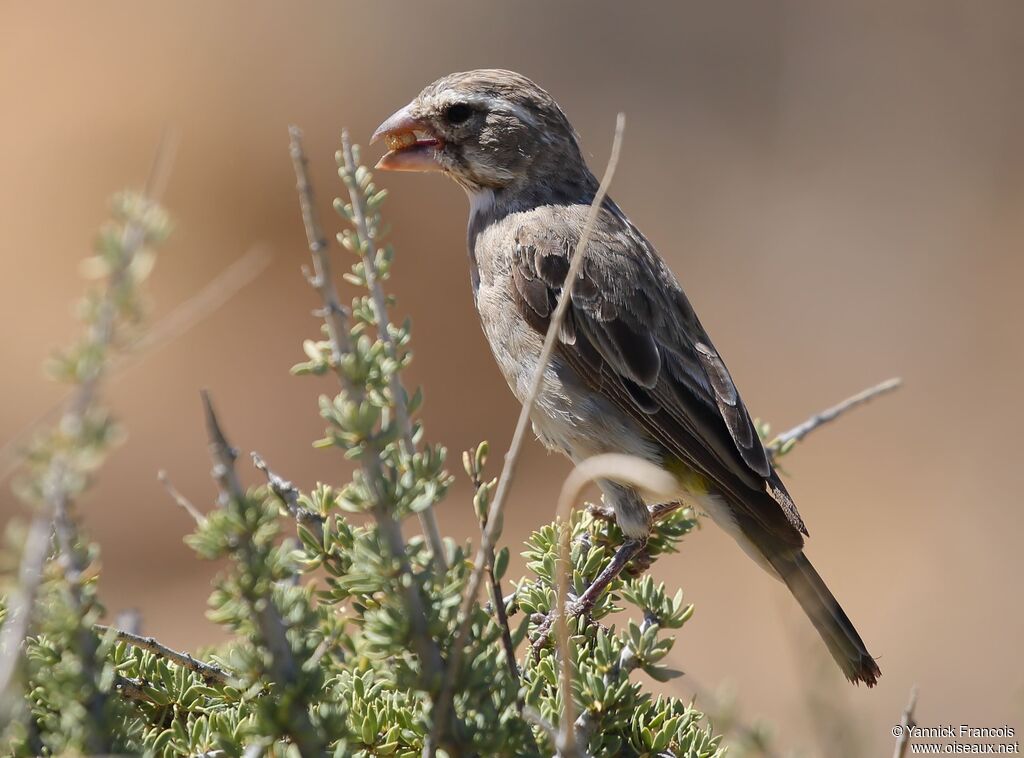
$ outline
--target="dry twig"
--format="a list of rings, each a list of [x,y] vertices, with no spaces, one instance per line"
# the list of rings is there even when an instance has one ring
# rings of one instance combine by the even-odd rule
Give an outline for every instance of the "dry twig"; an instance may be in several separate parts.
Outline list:
[[[903,711],[900,724],[901,728],[900,732],[897,738],[893,754],[894,758],[902,758],[906,755],[907,748],[910,743],[912,729],[917,726],[914,715],[918,697],[918,688],[915,684],[911,689],[907,705]]]
[[[274,494],[287,508],[296,521],[317,532],[323,528],[324,520],[320,515],[302,506],[299,501],[300,493],[297,487],[289,480],[283,478],[270,469],[263,458],[257,452],[250,452],[254,466],[266,476],[269,488]]]
[[[256,627],[268,654],[268,669],[273,681],[282,686],[288,686],[298,680],[299,668],[286,634],[287,628],[277,606],[268,593],[254,602],[249,603]],[[202,397],[211,457],[213,461],[212,474],[220,490],[219,500],[222,508],[232,502],[245,503],[248,499],[237,475],[235,464],[238,454],[225,437],[207,392],[203,390]],[[319,755],[323,748],[321,739],[314,728],[303,703],[289,702],[292,727],[288,733],[302,755]],[[239,548],[242,552],[243,561],[251,565],[256,561],[251,539],[241,540]]]
[[[114,357],[108,365],[106,376],[108,382],[138,364],[152,353],[180,336],[218,310],[239,291],[250,283],[269,265],[272,256],[267,248],[256,246],[219,274],[197,293],[159,320],[141,337],[128,348],[130,352]],[[36,417],[0,446],[0,482],[6,480],[17,468],[20,462],[17,454],[27,443],[31,436],[39,427],[56,419],[69,401],[70,395]]]
[[[19,569],[18,584],[9,600],[7,617],[0,631],[0,714],[6,709],[8,692],[17,672],[22,643],[28,633],[32,606],[43,577],[43,569],[50,547],[52,521],[38,514],[32,521],[25,539]]]
[[[625,115],[619,112],[610,156],[606,169],[594,198],[564,281],[562,292],[551,318],[529,392],[521,410],[509,449],[506,454],[494,497],[489,509],[486,528],[476,555],[473,570],[460,606],[459,625],[454,643],[450,650],[449,661],[441,695],[436,705],[432,729],[424,750],[424,758],[434,758],[441,725],[445,722],[452,702],[454,682],[468,638],[472,607],[477,601],[485,567],[503,529],[503,511],[517,468],[520,453],[530,421],[530,416],[555,346],[558,334],[571,300],[571,296],[592,230],[618,163],[625,123]]]
[[[162,484],[169,495],[175,502],[175,503],[189,514],[197,524],[201,524],[207,519],[196,507],[193,503],[174,486],[165,470],[160,470],[157,475],[158,481]]]
[[[854,395],[831,407],[812,416],[804,422],[777,436],[765,447],[771,457],[785,452],[813,431],[837,418],[850,410],[862,405],[879,396],[892,391],[900,387],[902,383],[901,378],[891,378]]]
[[[492,602],[486,607],[488,613],[493,611],[501,629],[501,638],[506,657],[506,662],[511,675],[517,687],[520,681],[520,673],[516,658],[513,640],[500,579],[495,570],[495,556],[493,548],[487,562],[488,581],[491,587]],[[475,493],[474,498],[474,507],[477,501],[490,486],[483,481],[477,451],[466,451],[463,456],[465,467],[471,478]],[[481,534],[486,530],[486,513],[479,518]]]
[[[164,645],[152,637],[141,636],[124,630],[96,623],[93,627],[101,636],[111,634],[116,639],[170,661],[199,675],[206,683],[227,684],[231,682],[231,674],[219,666],[201,661],[186,653],[176,651]]]

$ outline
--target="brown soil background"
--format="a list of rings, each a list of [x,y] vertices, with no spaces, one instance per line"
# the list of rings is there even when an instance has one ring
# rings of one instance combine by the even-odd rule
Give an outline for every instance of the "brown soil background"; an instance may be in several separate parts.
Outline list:
[[[780,744],[815,754],[884,755],[912,682],[921,684],[920,724],[1024,725],[1021,510],[1021,241],[1024,230],[1024,5],[1015,2],[785,3],[752,1],[720,3],[436,3],[415,8],[404,3],[3,3],[0,8],[0,440],[8,438],[61,397],[37,367],[75,328],[68,308],[83,286],[77,271],[112,190],[141,183],[163,126],[175,126],[181,141],[165,201],[177,226],[151,281],[156,318],[187,298],[254,243],[267,243],[276,253],[271,268],[207,321],[119,377],[107,393],[130,435],[81,506],[90,531],[104,546],[104,595],[110,610],[139,607],[147,631],[186,648],[217,639],[203,612],[212,566],[199,563],[180,540],[190,523],[157,485],[155,471],[166,467],[180,489],[206,508],[213,498],[196,391],[210,388],[236,444],[259,452],[302,486],[347,476],[337,455],[308,447],[321,430],[314,397],[328,385],[288,377],[303,338],[315,335],[314,298],[298,271],[306,256],[285,139],[289,122],[303,126],[325,220],[337,227],[328,202],[339,190],[332,159],[343,124],[362,142],[379,122],[440,74],[487,65],[519,69],[550,89],[578,128],[597,168],[606,160],[616,110],[628,113],[625,150],[612,193],[678,272],[754,412],[782,428],[890,374],[905,377],[905,389],[816,434],[786,462],[788,481],[812,533],[808,552],[858,625],[885,674],[875,691],[845,687],[831,669],[816,673],[823,652],[793,601],[711,525],[653,568],[658,578],[683,587],[698,609],[673,652],[682,692],[731,682],[746,717],[774,721]],[[414,317],[416,357],[409,381],[425,386],[427,434],[458,452],[484,437],[503,450],[518,411],[490,359],[472,308],[464,251],[465,199],[440,177],[379,176],[392,193],[387,210],[398,255],[393,284],[402,314]],[[549,518],[566,463],[531,444],[511,506],[506,542],[516,547],[532,527]],[[821,739],[807,703],[812,694],[846,713],[858,738]],[[462,479],[439,512],[447,534],[475,537]],[[0,497],[0,521],[22,512],[5,487]]]

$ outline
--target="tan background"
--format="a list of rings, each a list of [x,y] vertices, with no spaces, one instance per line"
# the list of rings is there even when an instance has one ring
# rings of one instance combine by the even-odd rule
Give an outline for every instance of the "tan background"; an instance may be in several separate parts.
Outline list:
[[[202,611],[212,567],[196,561],[180,540],[190,523],[165,497],[153,473],[165,466],[181,489],[206,508],[212,496],[197,400],[199,387],[212,389],[232,437],[304,485],[346,476],[337,454],[308,448],[321,428],[314,396],[328,385],[287,376],[304,338],[315,334],[314,298],[298,271],[306,257],[286,146],[286,124],[303,125],[326,220],[336,228],[328,203],[339,190],[332,159],[342,124],[363,141],[376,124],[440,74],[482,66],[518,68],[552,91],[577,126],[597,168],[604,165],[616,110],[628,113],[624,158],[612,192],[678,272],[755,413],[783,427],[889,374],[903,375],[907,388],[819,433],[787,462],[790,487],[813,533],[808,550],[879,658],[884,677],[875,691],[845,687],[830,669],[813,689],[861,735],[844,753],[882,756],[911,683],[921,684],[920,723],[1024,724],[1021,504],[1021,241],[1024,230],[1024,5],[1017,2],[777,3],[754,1],[697,4],[547,3],[334,3],[3,3],[0,7],[0,390],[0,439],[7,439],[60,397],[36,368],[74,329],[68,306],[82,289],[77,269],[113,189],[140,184],[163,126],[175,125],[181,142],[166,201],[178,226],[151,281],[157,317],[188,297],[253,243],[266,241],[277,253],[271,268],[209,320],[118,378],[108,394],[130,433],[81,507],[104,551],[104,595],[111,610],[139,607],[146,630],[185,647],[216,638]],[[394,283],[402,313],[414,316],[417,357],[410,378],[426,387],[428,435],[458,451],[485,437],[503,449],[518,411],[488,355],[472,309],[464,251],[465,199],[440,177],[380,176],[393,195],[387,206],[398,254]],[[780,744],[820,755],[804,671],[815,668],[822,653],[794,603],[712,526],[653,569],[660,579],[684,587],[698,610],[675,649],[676,663],[706,687],[732,682],[745,715],[775,722]],[[549,516],[565,463],[532,445],[510,510],[509,545]],[[439,511],[446,532],[464,538],[471,520],[462,481]],[[0,519],[20,512],[4,486]]]

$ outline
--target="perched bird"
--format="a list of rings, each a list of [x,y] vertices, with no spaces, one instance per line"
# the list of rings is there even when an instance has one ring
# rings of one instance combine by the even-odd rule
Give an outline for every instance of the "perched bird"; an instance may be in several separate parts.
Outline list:
[[[763,446],[727,369],[674,275],[642,234],[611,199],[605,199],[587,246],[570,306],[532,414],[535,431],[543,443],[577,461],[602,453],[627,453],[651,461],[673,474],[680,486],[674,501],[691,503],[709,514],[759,564],[789,587],[848,679],[873,686],[881,672],[852,624],[802,550],[807,529]],[[524,403],[540,355],[541,347],[599,182],[585,164],[576,132],[551,95],[522,75],[506,70],[479,70],[449,75],[434,82],[377,128],[372,140],[384,139],[389,150],[376,166],[387,170],[444,172],[465,190],[469,199],[468,247],[474,298],[484,332],[499,367],[516,397]],[[609,566],[573,606],[574,613],[587,612],[604,588],[644,545],[656,517],[679,504],[648,505],[637,490],[608,481],[598,483],[626,539]]]

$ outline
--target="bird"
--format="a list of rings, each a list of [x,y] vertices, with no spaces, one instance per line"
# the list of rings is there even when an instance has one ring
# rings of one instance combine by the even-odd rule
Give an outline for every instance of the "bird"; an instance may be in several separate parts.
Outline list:
[[[648,504],[639,490],[611,481],[598,481],[604,504],[612,511],[624,537],[612,560],[573,605],[573,613],[586,613],[618,573],[643,549],[658,516],[684,503],[698,507],[736,540],[749,557],[789,588],[848,680],[874,686],[881,672],[854,626],[803,551],[807,529],[760,438],[726,366],[677,279],[650,242],[611,198],[604,198],[587,242],[569,305],[530,417],[540,442],[577,462],[601,453],[622,453],[640,457],[670,472],[679,485],[670,502]],[[580,138],[561,108],[545,90],[523,75],[500,68],[453,73],[434,81],[379,126],[370,141],[384,140],[388,149],[376,166],[381,170],[444,173],[464,189],[469,201],[467,241],[473,298],[485,336],[499,368],[516,398],[524,404],[540,359],[543,342],[599,184],[583,157]]]

